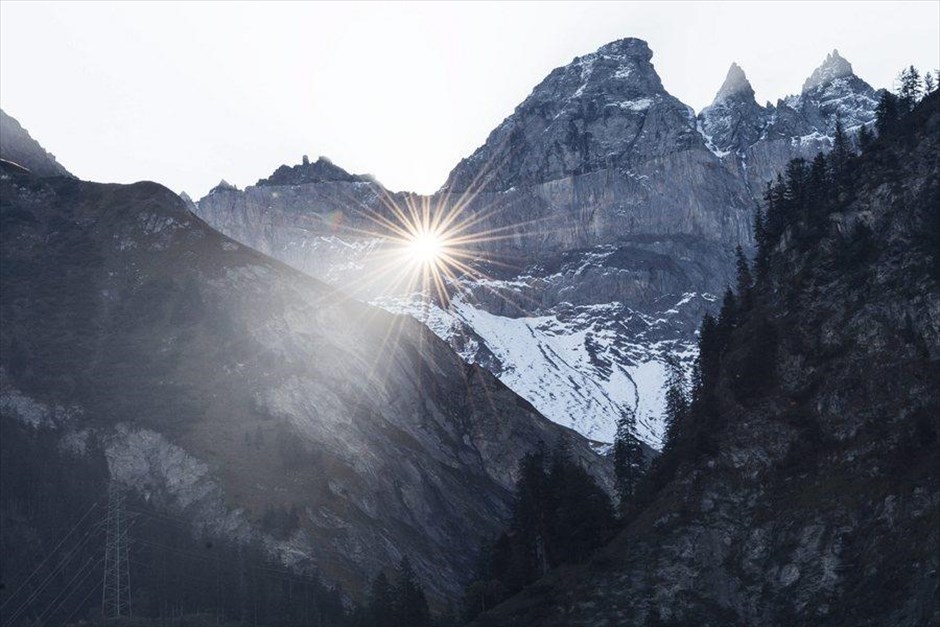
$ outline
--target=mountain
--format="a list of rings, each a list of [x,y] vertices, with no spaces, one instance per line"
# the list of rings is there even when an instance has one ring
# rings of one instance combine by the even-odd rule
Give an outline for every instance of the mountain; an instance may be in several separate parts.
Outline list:
[[[825,182],[816,182],[803,200],[791,193],[770,211],[758,258],[758,282],[722,312],[710,349],[693,412],[678,428],[676,439],[653,470],[647,493],[618,537],[587,564],[560,569],[476,620],[476,625],[923,625],[940,623],[940,337],[940,94],[933,93],[893,130]],[[802,185],[798,175],[785,182],[790,193]]]
[[[617,415],[636,410],[639,436],[652,447],[661,446],[665,356],[677,353],[689,368],[695,355],[695,330],[703,312],[715,307],[716,296],[733,277],[735,246],[751,249],[752,218],[765,186],[791,157],[828,149],[838,116],[848,129],[873,120],[875,91],[846,70],[848,63],[834,53],[808,82],[804,93],[769,108],[758,106],[742,69],[733,66],[713,105],[698,115],[664,89],[645,41],[629,38],[613,42],[552,71],[473,154],[456,166],[439,192],[429,197],[390,192],[372,179],[302,177],[272,185],[273,176],[243,190],[215,190],[197,203],[197,214],[224,233],[366,301],[423,320],[469,362],[484,366],[548,417],[595,440],[611,442]],[[478,239],[466,252],[484,277],[463,274],[452,285],[452,299],[431,308],[370,278],[383,274],[385,226],[368,216],[388,215],[389,207],[421,206],[440,216],[456,211]],[[278,169],[302,172],[310,164]]]
[[[752,89],[742,69],[733,64],[724,83],[712,103],[698,115],[699,127],[709,147],[739,178],[743,179],[756,200],[760,199],[764,184],[775,176],[790,159],[799,157],[811,159],[819,152],[830,150],[836,131],[836,124],[839,120],[850,138],[863,126],[872,127],[880,94],[853,73],[851,64],[834,50],[803,84],[801,93],[778,100],[777,105],[758,106]]]
[[[3,438],[7,442],[21,430],[46,434],[46,446],[32,444],[25,455],[46,470],[3,507],[4,549],[37,562],[58,536],[31,526],[28,513],[51,498],[41,479],[97,454],[104,460],[96,481],[114,480],[162,515],[185,521],[200,537],[261,542],[284,566],[311,566],[357,598],[375,572],[407,556],[435,604],[456,598],[469,577],[481,542],[507,522],[519,458],[539,445],[566,447],[609,488],[609,466],[582,437],[549,421],[483,369],[466,363],[417,321],[366,306],[305,275],[217,233],[189,212],[180,197],[154,182],[107,186],[66,177],[40,178],[4,162],[0,181],[2,234],[0,326]],[[4,559],[4,581],[28,564]],[[5,482],[22,472],[4,465]]]
[[[461,191],[474,188],[474,181],[480,179],[482,190],[499,192],[617,167],[627,167],[653,158],[670,156],[700,146],[694,127],[690,125],[691,110],[666,92],[651,63],[652,53],[645,41],[629,38],[610,43],[551,72],[513,113],[490,134],[485,143],[451,172],[444,186],[444,190]]]
[[[19,123],[19,122],[0,109],[0,158],[13,162],[28,169],[38,176],[72,176],[61,164],[56,161],[55,157],[40,146]]]

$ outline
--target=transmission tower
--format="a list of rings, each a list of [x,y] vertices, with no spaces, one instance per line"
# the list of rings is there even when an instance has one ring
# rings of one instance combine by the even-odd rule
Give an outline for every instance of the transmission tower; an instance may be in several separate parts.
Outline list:
[[[106,526],[106,537],[102,597],[102,616],[108,619],[131,615],[131,590],[129,578],[129,556],[127,518],[124,491],[113,479],[109,485],[109,493]]]

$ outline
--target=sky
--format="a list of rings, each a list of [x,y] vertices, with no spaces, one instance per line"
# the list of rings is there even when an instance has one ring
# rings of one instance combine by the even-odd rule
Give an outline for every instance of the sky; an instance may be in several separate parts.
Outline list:
[[[890,87],[900,68],[912,64],[925,71],[940,67],[940,2],[677,2],[253,3],[45,3],[0,1],[0,104],[72,173],[83,179],[106,182],[153,180],[198,199],[222,178],[243,188],[270,174],[277,166],[323,155],[353,173],[371,173],[392,190],[435,191],[460,159],[470,155],[551,70],[616,39],[631,36],[646,39],[653,51],[653,62],[667,90],[697,111],[711,101],[733,60],[743,67],[761,103],[798,92],[804,80],[834,47],[853,64],[856,74],[876,87]]]

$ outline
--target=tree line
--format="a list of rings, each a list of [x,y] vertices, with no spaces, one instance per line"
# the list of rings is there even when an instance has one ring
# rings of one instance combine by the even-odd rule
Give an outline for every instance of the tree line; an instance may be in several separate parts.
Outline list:
[[[636,434],[636,417],[630,410],[618,417],[616,435],[612,450],[618,507],[581,467],[560,450],[547,454],[544,448],[523,458],[512,519],[507,530],[485,548],[477,575],[464,598],[463,618],[469,620],[527,586],[560,564],[581,562],[631,520],[675,474],[679,464],[698,455],[716,453],[720,444],[715,435],[724,419],[718,407],[719,382],[744,405],[758,401],[773,386],[779,342],[784,331],[759,302],[772,283],[772,252],[786,236],[809,248],[825,235],[830,215],[854,200],[853,175],[861,152],[876,149],[880,140],[904,131],[918,102],[938,88],[932,75],[909,67],[900,74],[898,93],[886,91],[881,95],[873,128],[862,126],[853,138],[837,119],[832,149],[810,161],[795,158],[768,187],[754,220],[755,253],[751,259],[740,245],[735,250],[736,281],[725,290],[717,315],[704,315],[697,340],[698,355],[688,376],[676,356],[666,357],[665,408],[665,434],[662,453],[649,464]],[[861,221],[845,238],[832,271],[845,272],[862,265],[875,254],[875,237]],[[745,335],[733,361],[726,358],[734,333]],[[926,229],[930,244],[940,248],[940,226]]]

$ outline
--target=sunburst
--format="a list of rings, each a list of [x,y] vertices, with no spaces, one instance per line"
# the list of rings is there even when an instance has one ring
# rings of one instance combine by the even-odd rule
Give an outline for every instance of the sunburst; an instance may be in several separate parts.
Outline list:
[[[497,299],[509,299],[488,271],[519,265],[498,253],[501,240],[533,237],[547,233],[543,220],[512,222],[498,219],[502,202],[484,203],[480,190],[486,187],[492,168],[484,168],[467,189],[460,192],[443,191],[431,196],[400,194],[393,195],[381,188],[381,202],[366,208],[359,199],[349,198],[347,212],[356,216],[356,226],[348,226],[342,229],[347,235],[380,243],[370,254],[368,266],[344,291],[377,304],[392,304],[391,309],[409,313],[427,325],[435,309],[447,310],[456,296],[469,285],[485,290]],[[405,324],[405,317],[395,319],[386,329],[383,342],[375,356],[375,368],[384,360],[380,356],[397,345]],[[512,293],[513,304],[517,306],[530,298],[519,293]]]

